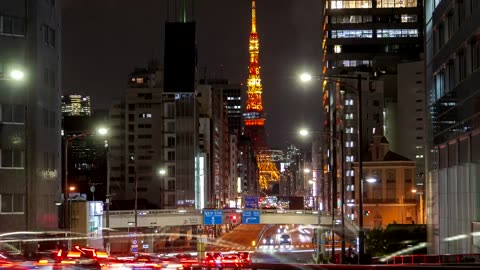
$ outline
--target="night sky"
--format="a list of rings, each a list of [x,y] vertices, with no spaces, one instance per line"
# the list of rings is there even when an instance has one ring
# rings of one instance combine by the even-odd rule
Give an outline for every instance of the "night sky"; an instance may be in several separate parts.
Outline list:
[[[154,57],[163,62],[164,24],[166,20],[166,0],[63,0],[63,31],[62,35],[63,63],[63,90],[65,94],[77,93],[91,96],[93,108],[108,108],[112,100],[121,98],[126,88],[127,75],[136,67],[144,67],[148,61]],[[298,82],[297,75],[302,71],[307,70],[318,74],[320,67],[321,47],[320,0],[257,0],[257,29],[260,39],[260,62],[262,70],[264,110],[267,114],[266,126],[269,144],[273,147],[283,148],[287,142],[296,143],[296,130],[303,125],[320,130],[322,115],[320,84],[304,86]],[[248,40],[251,27],[251,2],[247,0],[196,0],[194,19],[197,23],[197,41],[199,57],[199,77],[203,74],[204,67],[208,67],[209,74],[221,74],[232,82],[245,84],[248,74]]]

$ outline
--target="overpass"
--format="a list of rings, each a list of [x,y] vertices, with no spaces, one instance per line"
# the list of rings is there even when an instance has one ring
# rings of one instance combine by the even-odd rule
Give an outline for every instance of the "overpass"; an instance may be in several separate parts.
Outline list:
[[[187,209],[164,209],[160,210],[137,210],[137,228],[151,228],[161,226],[204,225],[204,214],[203,210]],[[265,209],[260,209],[260,217],[259,224],[297,224],[325,226],[327,228],[331,228],[333,222],[340,227],[341,215],[332,220],[331,213],[308,210],[287,210]],[[110,211],[110,228],[116,229],[127,228],[133,228],[135,225],[135,211]],[[345,228],[354,235],[358,235],[358,225],[345,216]],[[234,214],[241,215],[243,211],[242,209],[214,209],[222,212],[223,217]],[[106,215],[104,211],[104,225],[105,223]],[[239,222],[242,222],[240,217]]]

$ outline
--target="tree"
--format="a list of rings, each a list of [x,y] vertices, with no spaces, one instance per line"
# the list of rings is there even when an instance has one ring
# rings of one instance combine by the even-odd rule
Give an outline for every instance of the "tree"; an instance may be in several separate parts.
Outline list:
[[[371,254],[374,257],[378,257],[386,255],[388,252],[389,246],[388,242],[386,238],[385,230],[380,227],[378,227],[371,230],[367,233],[366,238],[367,253]]]

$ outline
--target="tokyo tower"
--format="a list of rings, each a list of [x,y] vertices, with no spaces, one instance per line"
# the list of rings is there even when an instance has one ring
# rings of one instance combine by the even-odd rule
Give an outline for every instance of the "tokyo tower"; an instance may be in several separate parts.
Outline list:
[[[256,1],[252,0],[252,13],[251,30],[249,38],[249,52],[250,56],[249,63],[249,75],[247,81],[247,92],[246,111],[244,114],[245,135],[249,137],[255,150],[259,169],[259,184],[262,189],[267,189],[269,182],[274,182],[279,180],[280,176],[279,172],[272,160],[272,156],[268,149],[266,141],[265,122],[265,115],[263,111],[262,92],[262,86],[260,73],[259,56],[259,40],[256,25]]]
[[[247,136],[251,138],[253,145],[256,150],[265,149],[267,145],[266,142],[265,127],[264,129],[265,118],[263,110],[262,97],[262,84],[260,75],[259,54],[259,41],[258,34],[256,30],[256,1],[252,0],[252,27],[249,40],[249,52],[250,56],[249,67],[249,75],[247,81],[247,91],[246,112],[244,115],[245,132]]]

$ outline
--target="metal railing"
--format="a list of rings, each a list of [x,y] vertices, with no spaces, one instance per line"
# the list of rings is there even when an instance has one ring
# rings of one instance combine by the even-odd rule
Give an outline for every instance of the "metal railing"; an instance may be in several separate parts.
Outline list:
[[[199,215],[203,214],[203,210],[189,209],[161,209],[157,210],[138,210],[138,216],[153,215],[163,215],[161,214],[170,215]],[[288,214],[317,215],[319,214],[323,216],[330,216],[331,214],[327,212],[320,212],[313,210],[290,210],[268,209],[258,209],[260,213],[267,214]],[[110,216],[127,215],[134,215],[134,210],[119,210],[115,211],[110,211]],[[241,213],[243,209],[214,209],[219,210],[226,213],[236,212]],[[207,210],[214,210],[212,209],[204,209]]]

